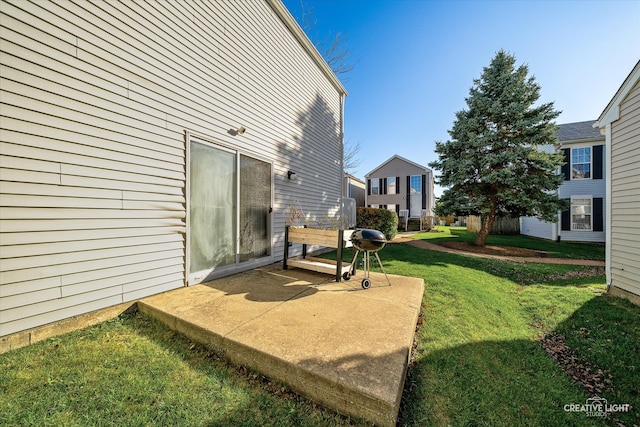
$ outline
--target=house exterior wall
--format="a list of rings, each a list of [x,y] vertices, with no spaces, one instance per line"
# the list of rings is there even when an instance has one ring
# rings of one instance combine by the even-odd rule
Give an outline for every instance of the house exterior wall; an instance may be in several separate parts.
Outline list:
[[[637,167],[640,162],[640,79],[638,79],[619,106],[619,119],[611,124],[611,231],[610,244],[607,249],[610,254],[609,270],[610,284],[615,287],[636,295],[640,296],[640,244],[640,172]]]
[[[557,215],[559,220],[555,223],[544,222],[534,217],[522,217],[521,222],[521,234],[555,241],[559,236],[561,240],[604,243],[606,238],[605,226],[606,222],[605,209],[602,209],[602,218],[597,219],[602,225],[602,230],[593,230],[583,231],[563,229],[562,223],[563,219],[561,214]],[[607,202],[606,195],[606,161],[603,149],[602,151],[603,157],[597,160],[602,167],[602,177],[598,179],[591,178],[587,179],[573,179],[565,180],[559,187],[557,191],[558,197],[562,199],[581,198],[590,198],[594,204],[593,199],[601,198],[604,206]],[[585,139],[578,141],[560,141],[563,149],[572,149],[605,145],[604,137],[598,138]],[[554,152],[554,146],[548,145],[540,148],[543,152]],[[596,161],[592,157],[592,173]],[[564,172],[568,173],[570,164]]]
[[[521,234],[544,239],[555,240],[557,237],[558,224],[549,222],[542,221],[535,217],[522,217],[520,221],[520,226]]]
[[[365,200],[366,186],[364,182],[360,180],[349,174],[345,174],[344,181],[344,187],[343,191],[344,197],[352,198],[356,200],[356,207],[365,207]]]
[[[366,175],[365,180],[367,184],[367,195],[366,202],[367,206],[376,205],[395,205],[401,209],[407,209],[407,176],[426,175],[424,188],[422,193],[426,193],[426,210],[433,212],[435,202],[433,173],[430,169],[422,167],[412,162],[406,161],[398,156],[394,156],[388,161],[383,164]],[[370,194],[369,187],[371,179],[383,179],[393,177],[399,178],[399,189],[397,193],[393,194]]]
[[[247,2],[142,2],[64,1],[58,2],[0,1],[1,90],[0,187],[0,336],[2,336],[186,285],[187,229],[187,135],[273,163],[272,261],[283,256],[285,223],[290,205],[300,205],[310,217],[339,211],[343,170],[341,166],[344,90],[321,65],[291,27],[293,20],[278,0]],[[242,125],[248,129],[244,135],[234,135],[229,131]],[[296,171],[297,180],[287,181],[287,170]]]
[[[570,199],[573,197],[597,199],[602,197],[602,202],[605,206],[607,202],[606,193],[606,161],[603,149],[603,156],[600,162],[602,169],[602,174],[600,179],[577,179],[565,180],[558,189],[558,196],[562,199]],[[586,231],[568,230],[563,230],[560,217],[558,223],[558,234],[562,240],[572,241],[595,242],[601,243],[605,242],[605,232],[606,216],[604,208],[602,211],[602,217],[599,221],[603,226],[601,231],[591,230]],[[573,149],[577,148],[592,147],[604,144],[604,137],[603,140],[568,144],[563,142],[563,148],[569,148]],[[595,160],[592,158],[592,172],[595,167],[594,164]]]

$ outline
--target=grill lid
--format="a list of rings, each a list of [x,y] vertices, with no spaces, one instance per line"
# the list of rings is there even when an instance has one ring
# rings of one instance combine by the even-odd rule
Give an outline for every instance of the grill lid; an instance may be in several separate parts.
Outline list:
[[[370,229],[358,229],[351,234],[351,242],[357,249],[365,251],[375,252],[383,248],[387,242],[387,240],[383,233],[378,230]]]

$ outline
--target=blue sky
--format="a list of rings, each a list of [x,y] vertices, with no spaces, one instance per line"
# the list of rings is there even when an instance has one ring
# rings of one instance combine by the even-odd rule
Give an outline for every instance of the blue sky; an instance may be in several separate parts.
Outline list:
[[[518,1],[512,0],[490,1],[370,0],[301,0],[282,0],[295,18],[301,17],[301,7],[312,11],[318,37],[341,32],[356,64],[344,85],[349,93],[345,107],[345,139],[360,143],[362,163],[353,173],[360,178],[395,154],[426,166],[437,157],[434,151],[435,141],[446,141],[457,111],[466,108],[465,100],[474,81],[500,49],[515,55],[518,66],[525,63],[541,88],[539,103],[552,102],[562,113],[557,120],[557,124],[597,119],[640,57],[640,1]],[[436,187],[436,196],[443,190]]]

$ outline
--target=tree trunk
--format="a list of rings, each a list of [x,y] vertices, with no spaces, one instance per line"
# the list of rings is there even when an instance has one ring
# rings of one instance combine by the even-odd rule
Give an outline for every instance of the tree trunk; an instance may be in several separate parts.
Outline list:
[[[495,220],[496,214],[495,202],[492,201],[492,206],[490,212],[483,218],[481,228],[479,232],[477,233],[475,242],[473,243],[477,246],[484,247],[487,238],[491,231],[493,224]]]

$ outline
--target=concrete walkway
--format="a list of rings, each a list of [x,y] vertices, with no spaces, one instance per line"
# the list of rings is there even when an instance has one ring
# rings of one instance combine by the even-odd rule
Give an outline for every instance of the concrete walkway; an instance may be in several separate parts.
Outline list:
[[[360,287],[361,271],[350,281],[335,283],[332,276],[294,268],[284,271],[278,263],[204,284],[180,289],[143,299],[138,305],[140,310],[159,319],[173,329],[222,352],[231,362],[249,367],[286,384],[295,391],[331,409],[384,426],[395,426],[403,390],[407,367],[424,290],[424,281],[420,279],[390,275],[391,287],[382,274],[371,273],[372,287],[366,290]]]

